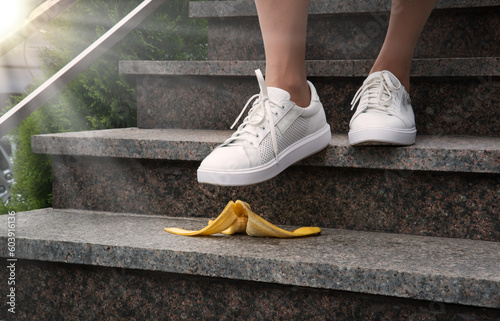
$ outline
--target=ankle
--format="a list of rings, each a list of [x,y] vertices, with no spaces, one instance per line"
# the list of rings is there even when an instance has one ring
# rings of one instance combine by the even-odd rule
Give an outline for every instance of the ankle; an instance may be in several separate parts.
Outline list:
[[[311,94],[310,89],[308,84],[306,82],[305,86],[301,86],[300,88],[294,88],[287,90],[290,94],[291,98],[290,100],[300,107],[307,107],[310,105],[311,101]]]
[[[267,87],[276,87],[282,89],[286,91],[290,94],[290,100],[300,107],[307,107],[310,105],[311,97],[309,86],[305,80],[303,83],[295,83],[277,82],[273,82],[267,83]]]

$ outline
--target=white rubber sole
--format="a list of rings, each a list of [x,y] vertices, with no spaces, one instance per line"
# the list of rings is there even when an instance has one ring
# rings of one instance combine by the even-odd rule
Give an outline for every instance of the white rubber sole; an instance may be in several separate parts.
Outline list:
[[[329,124],[325,124],[323,128],[315,133],[308,136],[292,144],[279,154],[278,162],[274,159],[267,164],[257,167],[246,169],[220,171],[216,171],[199,167],[197,173],[198,182],[222,186],[242,186],[260,183],[275,177],[291,165],[323,149],[328,146],[331,140],[331,132]]]
[[[369,128],[355,131],[349,131],[348,135],[349,139],[349,143],[354,146],[355,145],[411,145],[415,143],[416,134],[417,130],[414,128],[406,130],[402,129],[378,128]]]

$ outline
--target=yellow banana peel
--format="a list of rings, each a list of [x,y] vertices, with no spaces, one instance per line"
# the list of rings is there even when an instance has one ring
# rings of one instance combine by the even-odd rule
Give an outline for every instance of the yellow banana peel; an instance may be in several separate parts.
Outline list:
[[[201,230],[195,231],[178,228],[164,228],[167,232],[179,235],[189,236],[202,235],[209,235],[219,233],[230,235],[240,233],[246,233],[251,236],[264,237],[270,237],[287,238],[308,236],[320,234],[321,230],[319,227],[303,227],[290,232],[280,228],[272,224],[253,212],[248,204],[242,201],[238,200],[236,202],[230,201],[219,216],[214,220],[210,220],[207,226]]]

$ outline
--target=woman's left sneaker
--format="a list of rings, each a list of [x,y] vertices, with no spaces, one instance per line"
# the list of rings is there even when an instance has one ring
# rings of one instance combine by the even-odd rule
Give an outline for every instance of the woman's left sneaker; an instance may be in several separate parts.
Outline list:
[[[359,103],[355,113],[350,121],[348,137],[351,145],[411,145],[415,143],[416,132],[415,119],[409,95],[396,77],[389,71],[374,72],[366,79],[351,103],[352,109]]]

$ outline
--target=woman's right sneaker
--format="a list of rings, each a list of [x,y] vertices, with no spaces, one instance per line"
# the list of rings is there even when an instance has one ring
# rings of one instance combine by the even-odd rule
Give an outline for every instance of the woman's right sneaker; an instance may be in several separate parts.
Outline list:
[[[330,127],[326,121],[325,113],[316,91],[312,83],[308,82],[311,94],[311,101],[309,106],[304,108],[298,106],[290,100],[290,94],[282,89],[273,87],[267,87],[260,70],[255,70],[261,91],[250,99],[240,115],[240,117],[255,98],[255,100],[247,116],[233,135],[204,159],[197,171],[198,182],[226,186],[235,186],[255,184],[271,179],[296,162],[327,147],[331,139]]]
[[[411,145],[415,143],[416,129],[414,115],[409,95],[395,75],[388,71],[384,70],[385,71],[375,72],[368,76],[361,87],[357,92],[351,104],[353,109],[358,102],[357,109],[350,122],[348,137],[351,145]]]

